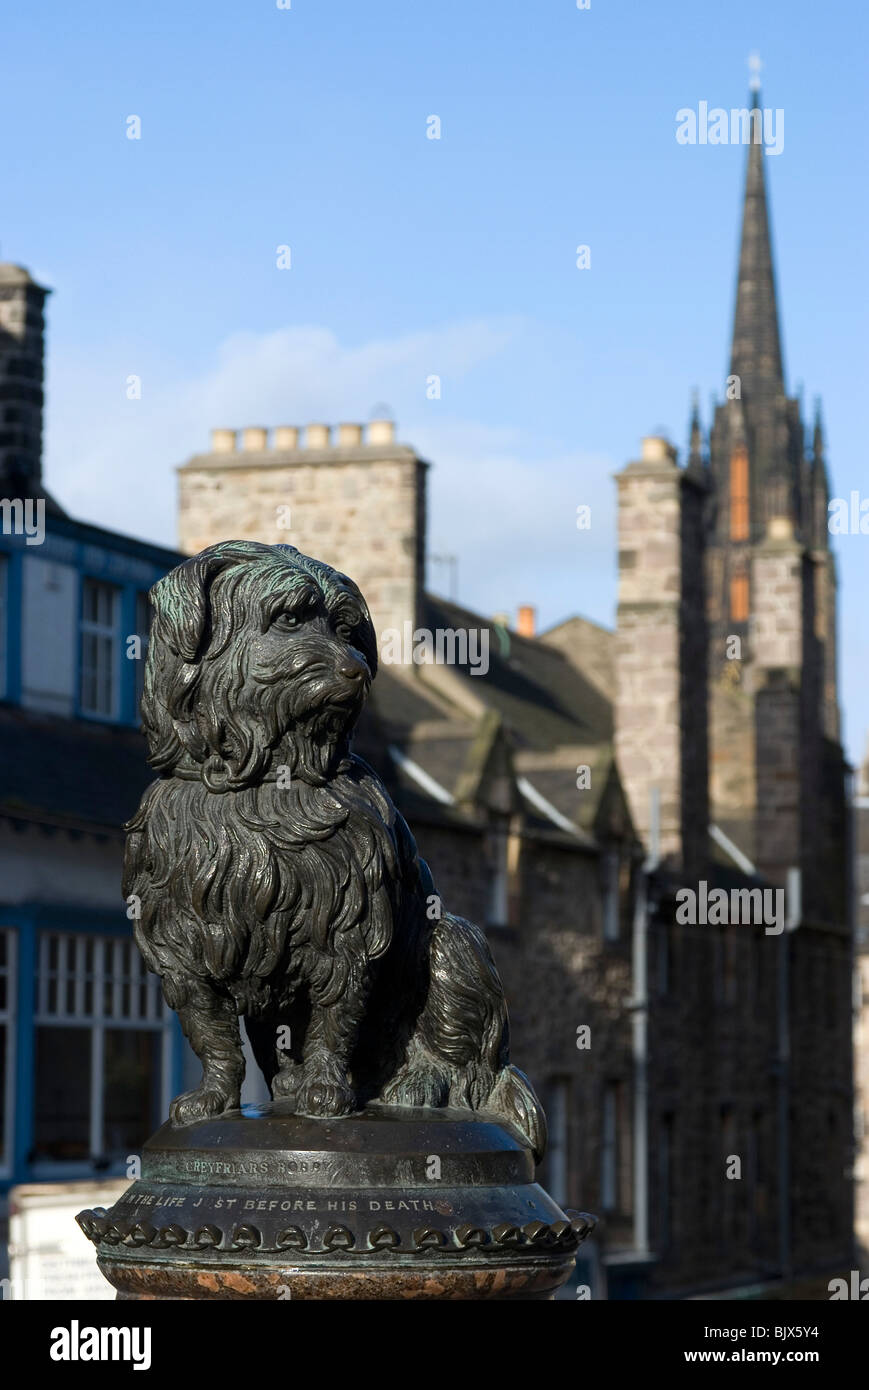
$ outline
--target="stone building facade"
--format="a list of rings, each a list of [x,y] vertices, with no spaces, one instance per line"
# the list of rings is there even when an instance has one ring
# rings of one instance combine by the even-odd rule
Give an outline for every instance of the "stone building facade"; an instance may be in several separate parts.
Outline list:
[[[852,1151],[851,952],[844,759],[839,741],[835,639],[836,575],[825,524],[828,483],[820,418],[809,441],[797,401],[785,394],[761,145],[750,144],[730,375],[707,440],[695,409],[686,466],[666,438],[645,438],[640,458],[618,473],[619,603],[614,634],[577,616],[536,637],[527,610],[513,632],[424,592],[426,466],[380,424],[338,428],[276,429],[271,448],[264,430],[216,431],[210,451],[180,468],[180,541],[188,551],[231,535],[290,541],[352,573],[369,596],[378,630],[410,622],[432,632],[488,631],[492,664],[483,680],[460,665],[383,666],[360,743],[391,786],[450,905],[486,925],[511,1003],[514,1057],[541,1086],[553,1130],[546,1177],[558,1198],[602,1213],[599,1243],[612,1292],[670,1295],[847,1270],[852,1250]],[[737,920],[685,919],[686,893],[720,893]],[[774,920],[755,915],[766,901],[777,907]]]
[[[179,469],[179,548],[187,554],[232,536],[291,542],[352,574],[369,599],[377,629],[448,634],[487,636],[487,674],[473,677],[468,661],[383,664],[359,732],[358,750],[378,768],[413,829],[445,903],[485,926],[508,991],[515,1058],[541,1090],[551,1125],[544,1179],[559,1200],[600,1214],[596,1245],[611,1296],[671,1296],[848,1271],[852,1257],[851,917],[846,847],[850,841],[836,691],[836,573],[825,524],[829,488],[820,418],[808,440],[797,402],[785,394],[761,152],[750,146],[729,393],[706,436],[695,411],[686,466],[667,439],[652,435],[618,476],[619,595],[615,632],[576,616],[536,635],[530,610],[510,629],[424,591],[427,465],[388,423],[213,431],[211,448]],[[64,638],[28,657],[24,617],[2,631],[0,826],[9,860],[0,944],[16,941],[0,970],[17,981],[15,1029],[32,1005],[40,931],[50,932],[67,973],[97,947],[104,976],[127,960],[128,924],[111,892],[120,879],[121,823],[149,776],[135,725],[136,671],[120,659],[126,635],[147,636],[142,591],[179,556],[67,519],[41,483],[42,317],[46,292],[18,267],[0,266],[0,489],[7,498],[44,497],[51,517],[44,553],[32,556],[21,537],[1,537],[0,576],[9,615],[38,598],[46,629]],[[15,1056],[6,1048],[3,1145],[18,1154],[1,1176],[40,1176],[28,1167],[37,1092],[25,1033],[16,1034]],[[741,906],[781,892],[787,923],[686,917],[684,896],[716,892]],[[98,635],[104,700],[77,681],[75,660],[27,685],[34,661],[93,645]],[[25,840],[50,840],[65,883],[76,858],[75,901],[52,900],[52,876],[29,871]],[[160,1103],[179,1085],[188,1060],[162,1014],[154,1016],[161,1040]],[[102,1162],[106,1114],[88,1115],[76,1151],[84,1165]],[[132,1028],[144,1088],[154,1040]],[[51,1143],[68,1157],[74,1135],[60,1115]],[[62,1018],[64,1026],[105,1028],[106,1019]],[[91,615],[85,598],[99,590],[104,613]]]

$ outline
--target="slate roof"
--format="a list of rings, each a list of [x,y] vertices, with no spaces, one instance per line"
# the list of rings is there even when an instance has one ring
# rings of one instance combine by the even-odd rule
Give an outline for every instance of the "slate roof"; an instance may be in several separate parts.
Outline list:
[[[489,628],[489,670],[485,677],[472,676],[464,668],[454,668],[470,686],[473,693],[498,712],[516,736],[518,746],[541,749],[563,745],[611,742],[613,726],[611,703],[561,651],[536,638],[528,639],[494,626],[493,622],[443,599],[426,594],[423,625],[431,629],[479,627]]]
[[[387,758],[389,768],[378,767],[403,809],[415,804],[419,813],[456,818],[457,811],[424,790],[427,778],[468,813],[467,790],[479,785],[496,738],[505,740],[512,774],[519,788],[515,793],[529,829],[569,836],[590,848],[595,818],[613,769],[612,706],[597,671],[591,680],[581,670],[582,641],[547,644],[545,638],[524,638],[463,607],[433,595],[424,596],[420,625],[429,629],[489,629],[489,670],[480,677],[461,666],[450,667],[450,684],[433,681],[433,667],[420,667],[418,679],[410,681],[382,665],[357,740],[357,749],[372,762],[375,745],[398,748],[401,758]],[[593,795],[578,793],[575,768],[582,762],[591,765]],[[527,797],[527,782],[539,796],[536,803]],[[597,629],[602,640],[609,636],[604,629]],[[582,637],[581,619],[575,636]]]
[[[0,703],[0,815],[21,822],[32,822],[116,837],[121,837],[123,823],[134,814],[145,787],[154,775],[145,758],[145,739],[138,729],[49,715]]]

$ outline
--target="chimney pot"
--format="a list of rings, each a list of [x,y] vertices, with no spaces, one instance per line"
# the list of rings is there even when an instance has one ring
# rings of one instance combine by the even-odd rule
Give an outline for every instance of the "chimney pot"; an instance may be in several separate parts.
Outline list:
[[[274,429],[273,441],[275,449],[288,450],[296,449],[298,445],[299,431],[297,427],[291,426],[279,426]]]
[[[242,448],[244,452],[264,450],[267,445],[267,430],[262,427],[249,427],[242,430]]]
[[[305,444],[308,449],[323,448],[329,448],[331,441],[331,436],[330,426],[320,423],[315,423],[306,425],[305,436]]]
[[[230,453],[236,451],[236,442],[237,432],[232,429],[217,428],[211,430],[211,449],[213,453]]]
[[[395,428],[394,422],[390,420],[374,420],[368,424],[367,441],[369,445],[390,445],[394,444]]]
[[[528,605],[523,605],[518,608],[517,632],[521,637],[532,638],[535,636],[536,628],[536,610],[534,606]]]
[[[642,438],[642,461],[647,462],[665,462],[676,463],[676,451],[674,447],[666,437],[658,435],[653,435]]]
[[[338,426],[338,442],[339,446],[348,447],[356,446],[362,444],[362,428],[361,424],[345,423]]]

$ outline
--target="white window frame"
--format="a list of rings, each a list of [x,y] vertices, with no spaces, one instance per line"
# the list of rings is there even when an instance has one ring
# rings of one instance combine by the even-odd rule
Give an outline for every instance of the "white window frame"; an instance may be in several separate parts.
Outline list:
[[[89,1159],[72,1160],[39,1159],[32,1166],[33,1176],[46,1177],[93,1173],[93,1157],[104,1155],[104,1075],[105,1033],[107,1029],[147,1030],[163,1034],[160,1052],[160,1109],[165,1114],[171,1099],[172,1038],[172,1015],[163,999],[158,978],[148,971],[132,937],[69,931],[41,930],[38,934],[37,997],[33,1023],[35,1028],[80,1026],[91,1031]],[[86,1007],[86,943],[92,943],[91,1008]],[[57,969],[50,968],[50,942],[58,940]],[[106,984],[111,987],[110,1002],[106,1008]],[[145,1008],[141,1002],[141,991],[144,986]]]
[[[121,591],[119,586],[84,575],[82,582],[79,645],[79,707],[83,715],[113,721],[119,719],[120,695],[120,625]],[[109,709],[91,708],[85,704],[85,650],[87,636],[97,640],[97,651],[101,651],[100,640],[108,643],[111,698]],[[111,616],[109,624],[85,617],[86,591],[92,587],[111,595]],[[96,685],[99,698],[100,661],[98,656],[96,667]]]
[[[5,1151],[0,1150],[0,1176],[10,1176],[14,1167],[16,1059],[17,1055],[18,933],[14,927],[2,926],[0,932],[6,940],[6,966],[0,965],[0,975],[5,975],[7,982],[6,1007],[0,1010],[0,1026],[7,1029],[6,1067],[5,1074],[0,1080],[2,1087],[0,1103],[4,1108],[4,1132],[6,1144]]]

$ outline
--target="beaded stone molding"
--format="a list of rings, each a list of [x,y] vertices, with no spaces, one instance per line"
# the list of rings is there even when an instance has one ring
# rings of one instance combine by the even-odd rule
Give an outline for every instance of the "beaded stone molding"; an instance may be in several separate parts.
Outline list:
[[[113,1218],[102,1208],[86,1209],[75,1218],[85,1234],[95,1245],[145,1247],[154,1249],[185,1248],[201,1251],[302,1252],[317,1254],[345,1251],[361,1254],[393,1250],[404,1253],[445,1251],[451,1248],[493,1250],[536,1248],[571,1252],[594,1230],[595,1218],[585,1213],[578,1214],[571,1219],[549,1223],[533,1221],[521,1227],[502,1222],[489,1230],[466,1224],[447,1231],[428,1225],[417,1228],[412,1234],[413,1245],[403,1244],[399,1233],[387,1224],[371,1228],[360,1243],[349,1228],[338,1225],[327,1228],[320,1246],[313,1245],[299,1226],[291,1226],[280,1232],[273,1243],[266,1243],[262,1233],[256,1226],[241,1223],[226,1234],[213,1225],[205,1225],[189,1230],[176,1223],[158,1227],[146,1222]]]

